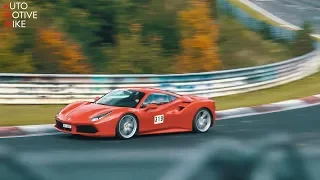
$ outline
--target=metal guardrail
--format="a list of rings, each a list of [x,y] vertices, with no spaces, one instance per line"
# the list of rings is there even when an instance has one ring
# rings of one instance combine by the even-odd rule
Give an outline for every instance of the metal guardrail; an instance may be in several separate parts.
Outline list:
[[[196,95],[204,97],[216,97],[234,94],[267,88],[283,84],[303,78],[318,71],[320,66],[320,58],[318,50],[303,56],[280,62],[261,66],[229,70],[201,73],[179,74],[155,75],[150,74],[132,75],[86,75],[58,74],[12,74],[0,73],[0,104],[64,104],[72,102],[76,100],[92,100],[95,96],[100,96],[116,88],[139,87],[151,87],[174,91],[181,94],[185,94]]]

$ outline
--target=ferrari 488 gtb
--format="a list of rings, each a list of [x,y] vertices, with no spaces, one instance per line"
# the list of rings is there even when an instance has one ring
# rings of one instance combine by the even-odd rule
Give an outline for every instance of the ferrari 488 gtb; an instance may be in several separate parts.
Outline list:
[[[73,103],[68,105],[59,112],[56,116],[56,121],[55,128],[62,132],[79,135],[90,136],[116,136],[122,139],[128,139],[138,135],[155,134],[192,131],[205,133],[215,124],[215,102],[211,99],[194,96],[181,95],[159,89],[147,88],[130,88],[128,89],[119,89],[113,90],[99,98],[96,98],[94,102],[82,101]]]

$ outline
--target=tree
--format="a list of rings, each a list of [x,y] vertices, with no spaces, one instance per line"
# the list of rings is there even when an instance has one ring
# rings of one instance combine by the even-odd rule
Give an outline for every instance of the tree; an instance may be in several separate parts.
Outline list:
[[[162,57],[162,49],[160,45],[160,37],[155,37],[147,43],[143,43],[142,39],[141,32],[140,33],[142,27],[138,24],[134,24],[131,29],[131,33],[123,33],[118,36],[117,41],[117,47],[112,47],[106,48],[105,52],[106,56],[112,57],[110,61],[107,66],[107,72],[110,73],[161,73],[168,72],[170,68],[168,68],[168,59]]]
[[[105,44],[109,43],[113,44],[116,32],[115,28],[115,18],[118,13],[118,1],[125,1],[123,0],[98,0],[90,1],[68,0],[41,1],[35,0],[29,0],[36,5],[39,12],[38,22],[42,21],[47,24],[44,27],[54,26],[59,28],[59,31],[64,33],[64,36],[81,43],[82,54],[87,57],[88,62],[91,66],[94,72],[102,73],[104,72],[103,65],[106,61],[102,51]]]
[[[18,40],[16,34],[11,30],[0,30],[0,40],[1,38],[0,45],[0,68],[1,66],[0,72],[5,73],[29,73],[34,71],[34,68],[32,62],[32,57],[30,53],[18,53],[14,51],[15,46]]]
[[[0,68],[1,66],[0,72],[5,73],[29,73],[34,71],[34,68],[32,62],[32,57],[30,52],[22,52],[18,51],[17,46],[21,40],[21,39],[13,29],[9,28],[4,28],[3,25],[5,20],[3,14],[1,14],[0,17],[0,23],[2,27],[0,27]],[[1,3],[4,1],[0,1],[1,7],[2,9],[3,7],[2,6],[6,3]]]
[[[218,6],[217,0],[209,0],[209,1],[211,8],[211,13],[213,18],[216,19],[218,18],[218,9],[217,4]]]
[[[211,71],[220,68],[221,64],[218,53],[218,25],[216,25],[212,18],[209,6],[207,2],[202,0],[191,0],[190,5],[187,9],[183,10],[179,13],[179,18],[180,22],[182,41],[181,39],[182,54],[178,58],[177,66],[176,67],[177,71],[183,73],[192,72],[196,72]]]
[[[296,39],[293,43],[293,50],[294,56],[300,56],[308,53],[312,51],[313,51],[314,47],[313,46],[313,42],[314,42],[310,34],[312,34],[312,29],[311,24],[307,23],[304,23],[303,29],[298,31],[297,34]]]
[[[151,37],[159,34],[162,38],[161,45],[166,55],[171,56],[180,53],[180,47],[179,43],[180,39],[179,28],[177,20],[177,12],[183,8],[185,4],[185,0],[149,0],[151,1],[147,4],[147,8],[142,9],[138,16],[141,17],[143,25],[142,35],[146,38]]]
[[[45,65],[47,70],[51,69],[52,73],[91,73],[91,68],[86,62],[86,57],[82,53],[80,45],[76,43],[69,40],[65,34],[56,30],[52,28],[39,29],[39,48],[40,52],[46,52],[45,56],[48,58],[39,58],[46,62]]]

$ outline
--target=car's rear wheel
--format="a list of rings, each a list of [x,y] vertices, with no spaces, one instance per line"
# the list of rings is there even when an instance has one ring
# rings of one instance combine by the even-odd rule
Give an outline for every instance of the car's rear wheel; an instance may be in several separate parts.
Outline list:
[[[117,137],[119,137],[121,139],[129,139],[133,137],[136,133],[138,128],[138,121],[136,117],[134,115],[130,114],[126,114],[119,120],[116,131]]]
[[[203,133],[208,131],[210,129],[212,122],[212,118],[211,114],[209,110],[205,108],[202,108],[198,110],[194,118],[193,123],[193,131],[195,132],[199,132]]]

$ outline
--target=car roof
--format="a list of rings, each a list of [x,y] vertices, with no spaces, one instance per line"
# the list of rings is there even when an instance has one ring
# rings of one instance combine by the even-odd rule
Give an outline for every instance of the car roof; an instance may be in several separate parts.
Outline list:
[[[128,88],[126,89],[133,90],[134,90],[146,93],[146,94],[153,93],[163,93],[172,95],[177,96],[182,96],[178,94],[176,94],[176,93],[165,90],[160,89],[156,88]]]

